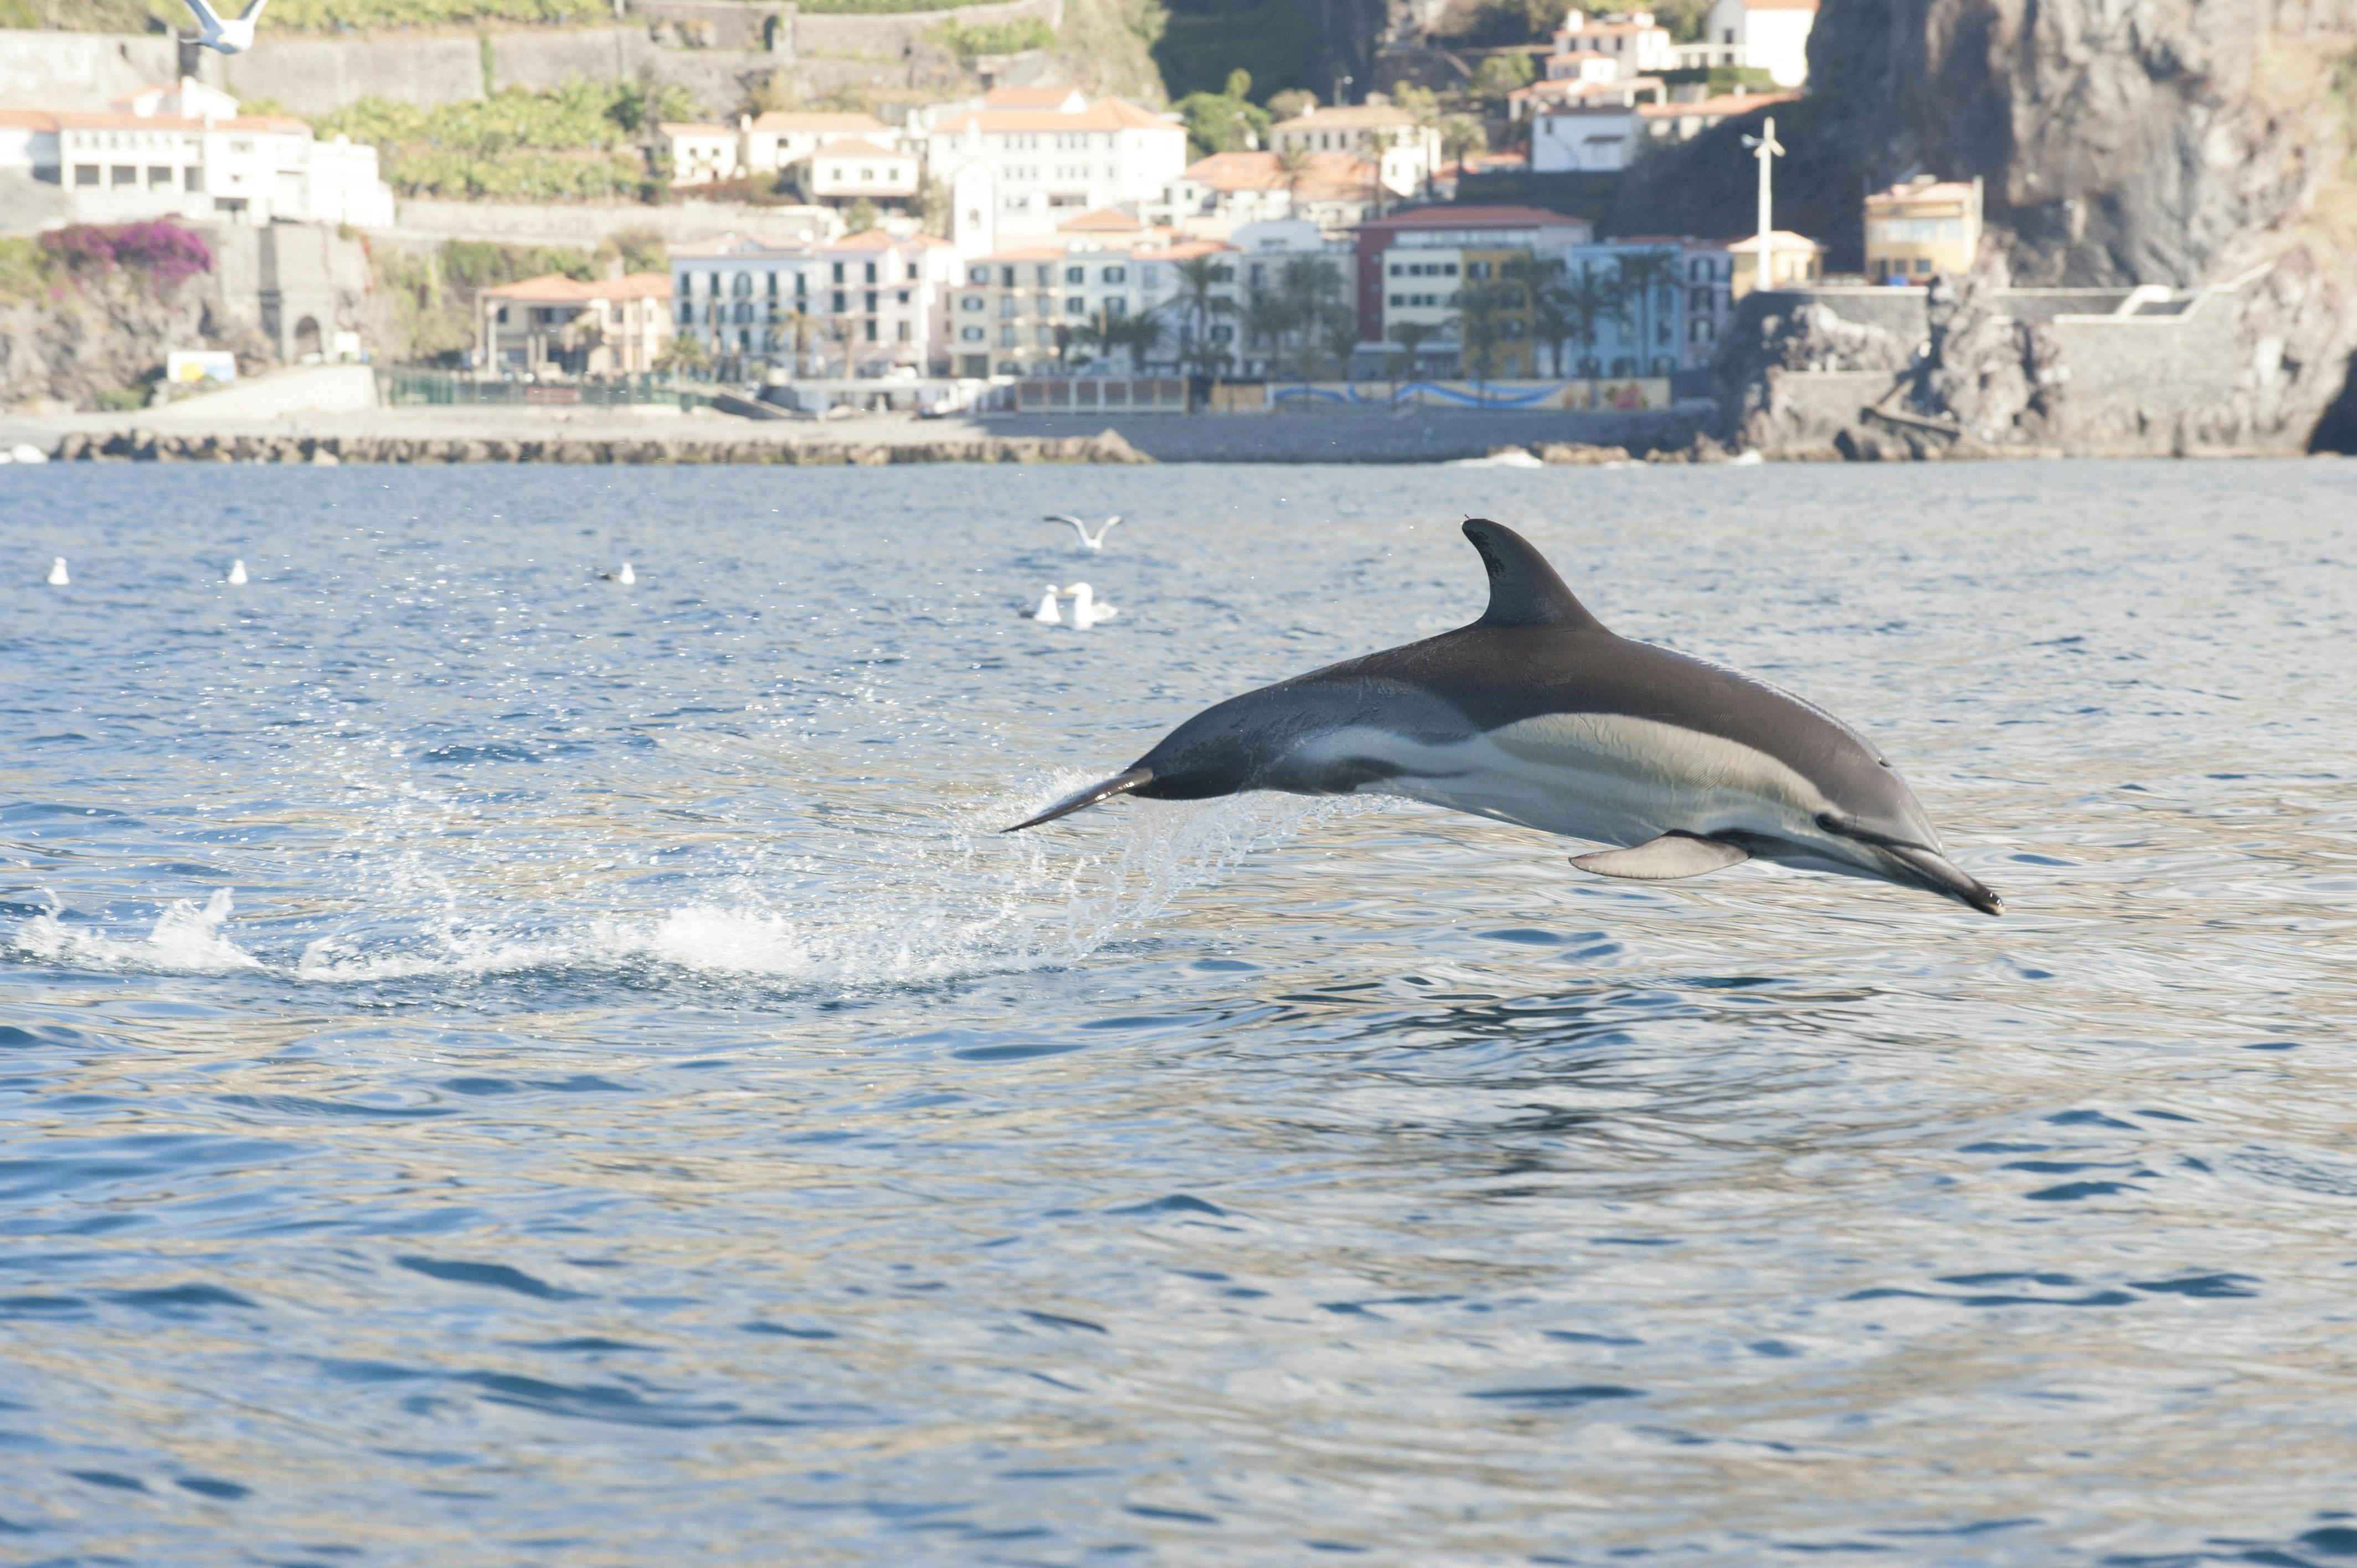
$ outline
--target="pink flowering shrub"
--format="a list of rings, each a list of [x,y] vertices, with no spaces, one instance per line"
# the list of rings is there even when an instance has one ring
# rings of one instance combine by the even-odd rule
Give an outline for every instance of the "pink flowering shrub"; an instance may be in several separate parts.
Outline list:
[[[40,235],[40,243],[49,262],[80,282],[102,278],[117,268],[140,272],[156,287],[168,288],[195,274],[213,270],[214,256],[201,237],[167,221],[153,220],[119,225],[72,225]]]

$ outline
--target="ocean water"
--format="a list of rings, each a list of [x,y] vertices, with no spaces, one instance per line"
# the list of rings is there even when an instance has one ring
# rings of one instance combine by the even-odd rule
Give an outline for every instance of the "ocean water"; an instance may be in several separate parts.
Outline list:
[[[2317,1564],[2357,1557],[2357,466],[2290,462],[1501,471],[1441,468],[415,469],[58,466],[0,474],[0,1562],[162,1564],[1626,1563]],[[993,832],[1230,693],[1471,618],[1483,575],[1454,525],[1470,512],[1524,527],[1608,625],[1762,673],[1858,725],[1909,774],[1958,861],[2008,898],[2001,920],[1900,889],[1750,865],[1677,886],[1602,883],[1564,864],[1579,846],[1397,801],[1118,802],[1019,838]],[[1088,579],[1122,616],[1086,634],[1021,619],[1047,583]],[[1127,513],[1099,556],[1037,517]]]

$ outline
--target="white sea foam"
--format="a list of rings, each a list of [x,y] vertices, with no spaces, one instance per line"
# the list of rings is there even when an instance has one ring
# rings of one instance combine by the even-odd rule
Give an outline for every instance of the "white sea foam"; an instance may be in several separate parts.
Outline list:
[[[1117,824],[1002,838],[995,830],[1087,780],[1075,774],[1018,798],[1001,799],[961,820],[907,822],[901,829],[845,835],[841,854],[728,876],[673,907],[604,915],[554,910],[544,901],[483,905],[484,889],[435,875],[430,857],[412,845],[382,869],[382,886],[417,916],[314,938],[289,961],[273,961],[242,949],[228,933],[232,897],[220,889],[202,906],[171,902],[145,939],[126,938],[44,914],[21,926],[11,944],[21,957],[70,969],[199,973],[264,971],[300,983],[343,985],[439,978],[468,982],[530,973],[683,974],[854,991],[1070,965],[1161,917],[1178,898],[1312,823],[1367,804],[1258,796],[1197,804],[1122,802]]]
[[[263,961],[238,947],[222,931],[233,910],[233,893],[227,887],[216,889],[201,906],[187,898],[169,902],[145,938],[125,938],[103,929],[65,924],[54,911],[35,917],[19,928],[12,945],[25,957],[70,968],[171,973],[223,973],[265,968]]]

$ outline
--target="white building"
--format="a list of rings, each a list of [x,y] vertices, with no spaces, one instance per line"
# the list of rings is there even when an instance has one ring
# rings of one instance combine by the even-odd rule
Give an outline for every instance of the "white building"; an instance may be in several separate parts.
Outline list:
[[[945,373],[949,347],[946,294],[956,276],[955,252],[947,242],[923,235],[899,236],[873,230],[827,243],[772,245],[734,235],[670,251],[675,333],[700,338],[712,356],[765,360],[813,375],[876,376],[901,368],[922,373]]]
[[[1191,350],[1199,327],[1209,342],[1223,345],[1234,340],[1235,274],[1225,245],[1213,242],[1167,242],[1150,235],[1128,242],[1067,235],[1061,243],[1013,247],[965,260],[951,312],[957,373],[964,376],[1062,374],[1082,360],[1130,369],[1128,354],[1110,354],[1089,341],[1090,332],[1106,322],[1152,316],[1161,326],[1154,345],[1138,357],[1146,365],[1175,366]],[[1199,322],[1179,263],[1217,255],[1211,295],[1222,303]]]
[[[1635,10],[1591,17],[1574,5],[1555,35],[1549,78],[1555,76],[1552,59],[1588,53],[1601,54],[1612,61],[1618,81],[1674,69],[1680,63],[1668,29],[1658,24],[1652,11]]]
[[[1167,203],[1157,213],[1189,235],[1198,238],[1222,239],[1245,225],[1298,219],[1337,234],[1353,228],[1374,214],[1380,199],[1376,165],[1350,153],[1314,153],[1298,180],[1289,180],[1274,152],[1238,151],[1215,154],[1189,166],[1168,189]]]
[[[926,132],[927,169],[938,180],[955,182],[968,167],[985,167],[996,203],[994,230],[998,238],[1051,234],[1063,220],[1093,209],[1156,201],[1186,167],[1186,132],[1181,124],[1114,98],[1092,100],[1069,90],[998,89],[985,96],[983,107],[951,114]]]
[[[1311,108],[1272,127],[1269,139],[1274,151],[1305,150],[1313,153],[1340,153],[1376,164],[1381,183],[1396,196],[1414,194],[1441,166],[1439,132],[1436,126],[1419,125],[1414,114],[1378,97],[1360,105]]]
[[[772,112],[740,121],[741,161],[748,173],[774,175],[815,154],[822,145],[851,140],[862,140],[888,146],[897,145],[891,129],[875,116],[860,113]]]
[[[1808,76],[1806,45],[1818,9],[1818,0],[1717,0],[1707,16],[1705,42],[1681,48],[1680,54],[1689,64],[1749,66],[1767,70],[1779,87],[1799,87]]]
[[[863,199],[879,206],[905,209],[915,203],[920,181],[920,160],[917,153],[894,149],[863,139],[849,139],[823,145],[800,165],[799,181],[809,201],[839,207]]]
[[[1748,114],[1792,101],[1794,95],[1734,92],[1683,102],[1640,101],[1633,90],[1620,100],[1597,95],[1546,107],[1533,114],[1530,165],[1534,173],[1616,173],[1630,167],[1650,147],[1692,139],[1728,118]]]
[[[695,186],[741,177],[744,173],[741,129],[716,124],[694,123],[662,123],[657,126],[671,165],[670,183],[675,187]]]
[[[379,177],[377,149],[339,139],[318,144],[305,122],[285,117],[240,115],[236,100],[191,80],[142,89],[106,112],[0,110],[0,166],[13,166],[60,186],[70,222],[115,223],[175,216],[263,226],[280,220],[384,228],[393,223],[393,194]]]

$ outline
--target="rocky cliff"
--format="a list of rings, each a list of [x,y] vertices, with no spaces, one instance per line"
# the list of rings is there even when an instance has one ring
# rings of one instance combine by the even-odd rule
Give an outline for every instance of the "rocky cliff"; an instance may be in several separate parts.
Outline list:
[[[1812,98],[1779,115],[1792,156],[1779,169],[1779,214],[1833,242],[1835,268],[1860,264],[1858,195],[1918,172],[1986,179],[1990,240],[1978,272],[1995,285],[2207,285],[2241,278],[2235,340],[2243,360],[2226,378],[2241,405],[2223,422],[2245,446],[2296,447],[2340,427],[2357,338],[2357,149],[2350,102],[2357,85],[2357,0],[1824,0],[1811,41]],[[1750,172],[1728,125],[1679,151],[1684,180],[1644,180],[1614,225],[1624,231],[1671,223],[1702,233],[1741,228]],[[1969,420],[1975,411],[1939,403],[1939,388],[2055,378],[2020,333],[1976,329],[1947,339],[1945,375],[1922,378],[1932,413]]]

